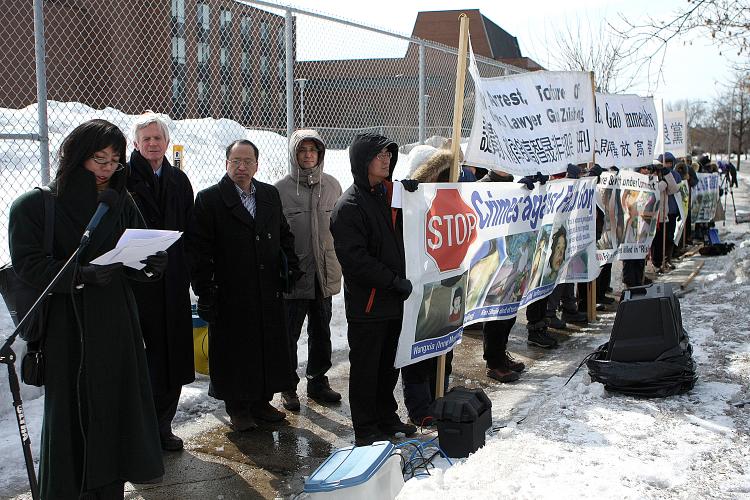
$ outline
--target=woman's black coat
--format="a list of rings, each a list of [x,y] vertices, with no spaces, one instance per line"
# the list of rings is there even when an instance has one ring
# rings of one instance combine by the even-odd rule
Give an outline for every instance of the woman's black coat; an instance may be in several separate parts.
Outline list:
[[[190,284],[184,236],[168,249],[168,265],[161,281],[146,283],[134,283],[133,289],[138,306],[141,327],[146,345],[153,392],[157,394],[164,394],[194,380],[194,360],[189,288]],[[153,169],[137,150],[131,156],[127,187],[150,229],[165,229],[185,232],[189,223],[194,203],[192,187],[188,178],[182,171],[171,166],[165,158],[162,162],[160,184],[157,195]]]
[[[215,294],[217,320],[209,325],[209,368],[211,380],[209,395],[222,400],[256,401],[268,398],[275,393],[293,389],[295,385],[286,329],[280,275],[281,253],[285,255],[290,271],[298,272],[298,260],[294,250],[294,239],[283,213],[279,194],[275,187],[256,180],[252,181],[256,189],[256,218],[252,218],[242,203],[233,181],[226,174],[219,183],[198,193],[189,232],[188,244],[193,291],[202,298]]]
[[[145,482],[163,475],[162,455],[143,342],[130,277],[144,274],[124,267],[107,286],[85,285],[71,294],[73,275],[72,270],[63,275],[48,301],[48,311],[43,348],[46,359],[45,403],[40,468],[40,485],[42,498],[78,498],[84,454],[81,426],[86,430],[86,490],[95,489],[119,481]],[[56,195],[53,257],[46,257],[43,249],[44,213],[42,193],[38,189],[22,195],[11,206],[9,221],[9,241],[12,263],[20,277],[40,290],[49,283],[78,245],[85,227],[98,205],[94,175],[82,168],[70,172],[64,189]],[[126,228],[143,228],[143,223],[121,177],[121,186],[116,204],[112,206],[92,233],[90,243],[80,256],[80,262],[84,264],[113,248]],[[73,308],[74,299],[82,323],[83,347]],[[77,382],[82,350],[84,359],[79,402]],[[52,189],[56,193],[59,187],[53,182]],[[79,418],[79,411],[83,416],[83,426]]]

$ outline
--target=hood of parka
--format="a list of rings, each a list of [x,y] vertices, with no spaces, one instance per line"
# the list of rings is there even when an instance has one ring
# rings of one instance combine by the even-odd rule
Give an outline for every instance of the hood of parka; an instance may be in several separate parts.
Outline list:
[[[323,170],[326,147],[317,131],[310,129],[301,129],[294,132],[291,136],[289,142],[289,163],[288,172],[290,176],[298,182],[308,185],[317,184],[322,176]],[[318,150],[318,164],[314,167],[309,169],[305,169],[300,166],[297,159],[297,150],[302,142],[306,140],[310,140],[316,143]]]
[[[371,187],[368,178],[368,167],[373,158],[385,147],[391,153],[388,179],[390,181],[398,159],[398,145],[394,142],[384,136],[372,133],[362,133],[356,135],[349,149],[351,169],[355,184],[369,191]]]

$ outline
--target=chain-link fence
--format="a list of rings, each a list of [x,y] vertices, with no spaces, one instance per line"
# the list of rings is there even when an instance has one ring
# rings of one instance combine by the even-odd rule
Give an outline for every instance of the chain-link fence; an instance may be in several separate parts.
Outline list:
[[[457,50],[448,47],[265,1],[205,0],[136,1],[106,0],[0,0],[0,68],[3,84],[0,88],[0,172],[3,182],[0,218],[0,261],[7,261],[7,220],[9,206],[18,195],[54,177],[55,158],[62,140],[74,127],[91,118],[106,118],[128,132],[135,115],[149,109],[169,117],[172,144],[184,145],[183,167],[197,191],[214,183],[224,174],[224,147],[237,138],[250,138],[260,149],[258,178],[272,183],[287,173],[287,135],[297,127],[317,128],[328,145],[325,170],[337,176],[345,188],[350,180],[347,147],[356,133],[367,130],[379,131],[402,145],[421,143],[431,136],[451,136]],[[493,60],[478,58],[482,76],[500,76],[521,71]],[[463,134],[468,137],[473,107],[473,83],[467,79]]]

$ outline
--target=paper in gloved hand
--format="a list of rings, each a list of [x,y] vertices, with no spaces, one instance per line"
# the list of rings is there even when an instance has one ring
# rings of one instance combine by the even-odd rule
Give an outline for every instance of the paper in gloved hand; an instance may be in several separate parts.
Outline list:
[[[142,269],[147,265],[141,261],[159,251],[164,251],[181,237],[183,232],[167,230],[126,229],[115,248],[91,261],[90,264],[103,265],[121,262],[126,266],[138,270]]]

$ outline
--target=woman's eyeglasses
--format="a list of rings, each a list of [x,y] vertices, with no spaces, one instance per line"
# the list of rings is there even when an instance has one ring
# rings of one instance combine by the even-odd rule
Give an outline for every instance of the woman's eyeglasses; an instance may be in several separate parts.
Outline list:
[[[381,160],[390,160],[392,156],[392,153],[389,151],[385,151],[377,154],[376,157]]]
[[[91,158],[96,164],[103,167],[110,165],[114,165],[114,169],[116,172],[124,169],[126,166],[121,163],[117,162],[103,158],[100,158],[95,156]]]

